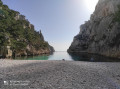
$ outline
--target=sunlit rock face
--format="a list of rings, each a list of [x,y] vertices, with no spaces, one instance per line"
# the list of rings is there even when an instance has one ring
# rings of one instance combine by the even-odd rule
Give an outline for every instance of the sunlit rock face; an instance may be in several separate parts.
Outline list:
[[[99,1],[94,12],[91,16],[90,20],[86,22],[84,23],[86,24],[81,25],[80,29],[80,33],[76,36],[75,36],[73,41],[71,45],[68,50],[68,52],[83,52],[94,53],[111,57],[120,57],[120,0],[99,0]]]

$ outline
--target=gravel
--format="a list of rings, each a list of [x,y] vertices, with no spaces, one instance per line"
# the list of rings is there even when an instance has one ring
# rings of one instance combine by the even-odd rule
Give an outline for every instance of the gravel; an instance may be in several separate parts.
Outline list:
[[[120,63],[114,62],[115,63],[109,62],[89,62],[71,61],[52,61],[30,60],[0,60],[0,89],[120,89]],[[4,84],[3,82],[4,80]]]

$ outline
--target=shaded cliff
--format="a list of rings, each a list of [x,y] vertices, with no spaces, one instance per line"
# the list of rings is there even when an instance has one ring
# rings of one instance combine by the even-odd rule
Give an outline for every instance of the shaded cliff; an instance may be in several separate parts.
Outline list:
[[[34,25],[31,24],[25,17],[25,16],[20,14],[19,12],[9,9],[7,5],[3,5],[2,1],[0,0],[0,57],[9,57],[16,56],[33,55],[37,55],[45,53],[50,53],[54,50],[49,50],[54,48],[52,47],[48,44],[49,43],[45,41],[43,36],[41,32],[41,29],[38,33],[34,28]]]
[[[71,45],[68,50],[68,52],[82,52],[93,53],[107,56],[112,57],[120,57],[120,0],[99,0],[99,1],[96,7],[94,12],[91,16],[90,20],[86,22],[84,23],[86,24],[81,25],[80,29],[80,33],[76,36],[75,36],[73,41]]]

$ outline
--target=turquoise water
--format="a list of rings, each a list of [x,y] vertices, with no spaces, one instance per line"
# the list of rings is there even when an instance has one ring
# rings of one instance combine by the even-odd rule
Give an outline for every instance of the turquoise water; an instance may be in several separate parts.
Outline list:
[[[29,60],[62,60],[63,59],[68,60],[72,60],[71,56],[66,52],[54,52],[54,53],[50,55],[45,54],[43,55],[35,56],[23,57],[19,57],[15,59]]]
[[[68,60],[72,61],[70,60],[75,61],[82,61],[97,62],[120,62],[120,59],[112,58],[110,58],[102,56],[89,54],[84,53],[80,54],[82,53],[74,53],[60,52],[54,52],[54,53],[50,55],[44,54],[45,55],[36,56],[22,57],[16,58],[14,59],[27,60],[62,60],[63,59]]]

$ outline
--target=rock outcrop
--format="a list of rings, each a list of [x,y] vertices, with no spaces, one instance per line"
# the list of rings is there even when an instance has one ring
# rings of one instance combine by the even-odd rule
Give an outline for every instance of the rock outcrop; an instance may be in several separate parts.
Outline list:
[[[8,57],[7,58],[19,56],[27,56],[34,55],[47,54],[51,54],[49,53],[53,52],[54,48],[53,47],[49,45],[49,43],[44,40],[44,37],[41,31],[41,30],[38,32],[35,30],[34,25],[33,25],[26,19],[24,15],[22,15],[18,12],[10,9],[9,8],[8,6],[3,4],[1,0],[0,1],[0,57],[3,58],[4,56],[4,58]]]
[[[93,53],[102,55],[111,57],[115,57],[119,58],[120,56],[120,0],[99,0],[99,1],[94,12],[91,16],[90,20],[86,22],[84,23],[86,24],[81,25],[80,29],[80,33],[76,36],[75,36],[73,41],[71,45],[68,50],[68,52],[82,52]]]
[[[49,44],[49,48],[51,55],[54,51],[55,52],[54,48],[50,45]]]

